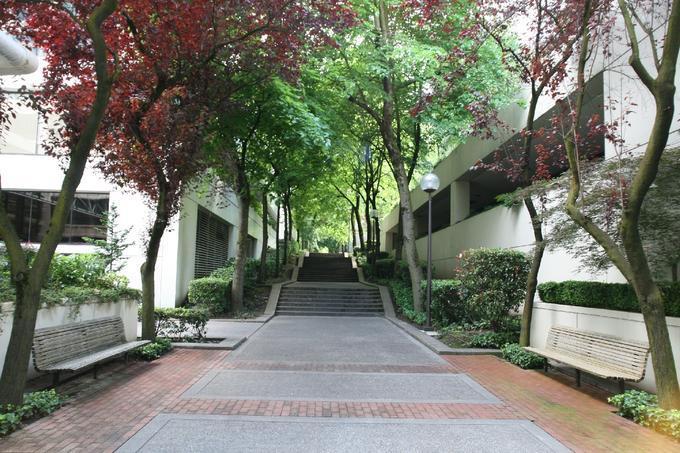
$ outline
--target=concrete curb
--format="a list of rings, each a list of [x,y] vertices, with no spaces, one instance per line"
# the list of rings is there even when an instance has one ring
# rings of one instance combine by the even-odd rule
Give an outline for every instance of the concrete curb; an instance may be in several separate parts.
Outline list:
[[[190,349],[213,350],[233,350],[237,348],[244,342],[247,340],[247,337],[235,337],[231,338],[226,338],[218,343],[200,343],[178,342],[173,342],[172,345],[174,348],[183,349]]]
[[[356,269],[358,278],[360,284],[371,287],[379,289],[384,312],[384,316],[388,318],[396,318],[393,302],[390,295],[389,289],[385,286],[372,283],[366,281],[361,267],[357,266],[354,258],[352,255],[352,261],[353,265]]]
[[[386,317],[388,320],[412,337],[434,352],[440,355],[455,355],[456,351],[438,340],[421,331],[410,324],[395,317]]]

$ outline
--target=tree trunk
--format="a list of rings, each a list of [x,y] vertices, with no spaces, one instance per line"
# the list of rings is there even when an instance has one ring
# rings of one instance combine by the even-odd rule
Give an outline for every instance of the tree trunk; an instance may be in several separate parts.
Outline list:
[[[287,204],[284,199],[283,211],[284,215],[284,238],[282,263],[284,267],[288,261],[288,249],[289,223],[288,219],[289,215]]]
[[[525,205],[530,215],[532,224],[535,242],[531,264],[530,271],[527,278],[526,291],[521,322],[520,343],[521,346],[529,346],[534,300],[536,292],[539,272],[545,248],[545,244],[542,232],[542,222],[536,210],[531,197],[524,198]]]
[[[628,190],[628,199],[621,216],[620,228],[623,248],[610,236],[581,211],[577,205],[581,191],[581,177],[579,169],[579,157],[576,146],[576,132],[582,112],[585,84],[585,69],[589,53],[589,31],[584,32],[577,70],[577,93],[571,127],[564,140],[571,175],[566,207],[568,215],[601,246],[614,264],[633,287],[639,301],[647,332],[660,407],[667,409],[680,409],[680,388],[664,311],[664,298],[654,280],[643,248],[639,230],[639,219],[644,199],[657,174],[659,162],[667,144],[674,113],[675,73],[680,41],[680,2],[674,0],[663,48],[664,56],[655,79],[648,73],[641,60],[635,28],[627,2],[619,0],[619,4],[624,20],[631,47],[629,63],[643,83],[654,96],[656,107],[655,117],[643,157]]]
[[[370,258],[371,254],[374,250],[374,242],[373,231],[370,214],[370,207],[369,202],[367,199],[364,204],[364,213],[366,224],[367,246],[366,255]]]
[[[247,259],[249,209],[250,209],[250,198],[249,187],[247,183],[242,183],[237,193],[239,204],[239,229],[234,273],[232,281],[231,296],[231,308],[233,312],[237,313],[243,310],[244,306],[244,297],[245,275]],[[238,179],[244,179],[246,175],[241,175]]]
[[[381,135],[391,163],[400,198],[401,215],[403,223],[404,235],[404,243],[411,282],[414,309],[418,312],[423,312],[423,307],[420,292],[420,283],[422,279],[422,270],[419,264],[415,238],[415,224],[410,197],[409,183],[401,151],[397,145],[393,127],[394,111],[394,85],[390,75],[383,77],[383,88],[384,94],[382,112],[380,124]],[[379,4],[379,23],[380,31],[384,44],[389,45],[390,37],[387,3],[381,0]]]
[[[403,224],[400,216],[398,216],[397,233],[395,248],[395,271],[398,264],[402,259],[403,243]]]
[[[263,208],[262,223],[263,227],[262,236],[262,245],[260,257],[260,263],[258,275],[258,282],[262,283],[266,281],[267,277],[267,264],[268,242],[268,200],[267,191],[263,189],[262,198],[262,204]]]
[[[290,201],[290,195],[288,195],[286,202],[287,206],[288,218],[288,242],[291,243],[293,242],[293,219],[291,206]]]
[[[366,244],[364,238],[364,233],[360,215],[358,205],[352,207],[352,211],[356,221],[360,247],[363,252],[366,252]]]
[[[276,237],[275,256],[275,271],[277,278],[280,274],[280,226],[281,208],[280,201],[277,201],[277,209],[276,226],[275,239]]]
[[[14,310],[14,316],[12,324],[12,332],[7,350],[2,376],[2,386],[0,386],[0,401],[4,404],[21,404],[23,400],[23,393],[26,380],[28,367],[38,310],[40,303],[40,289],[36,290],[26,285],[21,291],[18,286]]]
[[[154,341],[156,334],[154,315],[155,301],[155,267],[157,262],[158,254],[162,237],[167,227],[168,223],[167,211],[165,206],[166,196],[164,187],[161,183],[159,186],[159,198],[157,202],[156,213],[156,217],[150,233],[146,254],[146,259],[140,269],[142,284],[142,339]]]
[[[542,221],[530,196],[523,200],[530,217],[534,240],[534,247],[530,270],[527,276],[519,342],[520,346],[529,346],[534,302],[538,281],[538,277],[545,248],[545,244],[542,229]],[[543,88],[538,88],[532,83],[531,90],[532,94],[527,115],[526,132],[523,147],[523,176],[521,181],[523,186],[531,185],[531,177],[535,172],[535,165],[531,161],[531,156],[536,110]]]
[[[352,253],[356,247],[356,242],[357,244],[356,237],[356,230],[355,226],[354,215],[352,211],[350,211],[350,215],[351,233],[351,239]]]
[[[92,147],[107,107],[113,82],[112,69],[108,67],[108,50],[101,29],[102,23],[114,12],[118,5],[117,0],[103,0],[93,11],[84,25],[92,41],[97,84],[93,103],[77,141],[70,154],[70,161],[63,180],[61,190],[52,214],[47,232],[29,270],[18,237],[4,208],[0,205],[0,234],[10,257],[12,278],[17,288],[13,324],[0,382],[0,405],[9,404],[17,405],[23,403],[23,394],[29,362],[37,315],[40,305],[41,291],[57,246],[61,239],[77,188],[80,182]]]

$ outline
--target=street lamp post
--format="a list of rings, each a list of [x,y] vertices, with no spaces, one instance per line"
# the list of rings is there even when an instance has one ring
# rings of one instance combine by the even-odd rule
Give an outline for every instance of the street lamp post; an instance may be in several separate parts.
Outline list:
[[[428,194],[428,232],[427,255],[427,278],[426,301],[427,328],[431,328],[431,304],[432,282],[432,194],[439,189],[440,181],[436,174],[431,172],[423,176],[420,185],[421,189]]]

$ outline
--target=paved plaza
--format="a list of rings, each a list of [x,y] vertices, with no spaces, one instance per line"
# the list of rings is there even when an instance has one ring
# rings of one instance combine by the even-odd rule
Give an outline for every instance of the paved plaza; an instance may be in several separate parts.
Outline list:
[[[594,388],[575,389],[567,376],[522,370],[493,356],[438,356],[385,318],[321,317],[276,317],[250,334],[248,340],[235,351],[178,349],[152,363],[137,362],[126,367],[119,361],[104,367],[97,382],[88,374],[61,385],[59,392],[75,395],[63,408],[0,441],[0,452],[58,451],[106,452],[307,451],[321,452],[406,451],[542,452],[551,451],[677,451],[677,444],[614,414],[604,395]]]

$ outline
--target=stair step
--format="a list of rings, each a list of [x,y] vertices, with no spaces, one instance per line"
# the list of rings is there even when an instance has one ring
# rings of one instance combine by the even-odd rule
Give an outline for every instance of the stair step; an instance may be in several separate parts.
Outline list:
[[[292,311],[288,312],[282,313],[277,313],[277,314],[289,316],[352,316],[361,317],[378,316],[382,316],[382,313],[369,313],[347,312],[327,312],[305,311]]]
[[[366,310],[382,310],[383,308],[382,304],[363,305],[345,304],[304,304],[287,303],[283,304],[279,304],[276,309],[286,309],[295,308],[304,309],[308,308],[321,309],[342,309],[357,310],[361,311]]]

